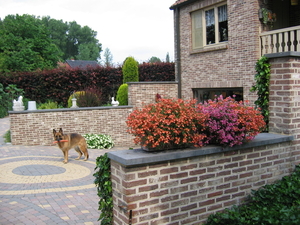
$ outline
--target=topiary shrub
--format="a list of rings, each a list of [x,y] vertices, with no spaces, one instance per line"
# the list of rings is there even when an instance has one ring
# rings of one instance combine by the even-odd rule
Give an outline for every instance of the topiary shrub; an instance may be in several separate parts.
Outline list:
[[[117,101],[119,101],[119,105],[128,105],[128,84],[122,84],[119,88],[117,92]]]
[[[139,80],[138,62],[132,57],[127,57],[124,63],[122,68],[123,78],[123,83],[132,82],[138,82]]]

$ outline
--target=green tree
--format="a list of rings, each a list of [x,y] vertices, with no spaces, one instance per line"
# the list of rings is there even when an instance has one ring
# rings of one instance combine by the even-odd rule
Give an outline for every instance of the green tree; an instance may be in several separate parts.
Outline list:
[[[148,62],[151,63],[159,63],[162,61],[157,57],[154,56],[150,58]]]
[[[102,50],[102,46],[96,37],[98,33],[87,26],[82,27],[74,21],[72,22],[64,22],[61,20],[56,20],[49,17],[43,17],[42,20],[43,25],[47,27],[50,33],[50,37],[53,41],[58,47],[63,54],[61,59],[65,60],[73,58],[73,59],[86,60],[93,60],[97,61],[100,57],[100,54]]]
[[[122,68],[123,78],[123,83],[130,82],[138,82],[139,80],[138,66],[138,62],[132,57],[127,57],[124,63]]]
[[[108,49],[110,48],[106,48],[103,55],[103,62],[106,67],[110,67],[113,66],[113,56],[110,50]]]
[[[60,57],[60,53],[57,47],[50,38],[49,32],[47,28],[41,25],[40,20],[33,16],[24,14],[23,16],[18,15],[9,15],[5,17],[3,21],[0,21],[0,72],[17,71],[33,71],[39,69],[50,69],[56,67]]]
[[[169,63],[170,61],[169,51],[166,56],[166,62]]]
[[[67,38],[67,47],[64,52],[66,52],[65,57],[68,57],[65,59],[72,58],[76,59],[93,60],[97,61],[99,57],[100,59],[100,53],[102,50],[102,46],[96,38],[97,32],[92,30],[92,29],[87,26],[82,27],[79,25],[74,21],[69,23],[69,30],[66,32],[68,33]],[[80,54],[80,50],[84,52],[86,53],[84,53]],[[89,51],[88,55],[87,51]]]

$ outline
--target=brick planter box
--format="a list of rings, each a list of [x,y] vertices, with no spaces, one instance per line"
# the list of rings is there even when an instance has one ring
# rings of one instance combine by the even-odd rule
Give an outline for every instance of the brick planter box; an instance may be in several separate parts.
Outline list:
[[[207,217],[211,214],[242,202],[251,191],[289,174],[300,161],[299,150],[295,151],[292,145],[293,136],[263,133],[258,135],[254,140],[246,144],[229,148],[223,148],[215,146],[211,146],[181,150],[156,152],[146,152],[140,149],[109,152],[108,155],[111,160],[111,167],[113,187],[114,215],[114,224],[196,224],[200,224],[206,221]]]

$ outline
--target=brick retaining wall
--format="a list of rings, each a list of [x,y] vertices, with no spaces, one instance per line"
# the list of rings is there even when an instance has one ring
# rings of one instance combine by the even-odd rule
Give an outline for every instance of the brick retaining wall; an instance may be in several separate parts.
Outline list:
[[[113,189],[114,211],[114,224],[136,224],[142,225],[165,224],[202,224],[210,214],[220,211],[233,205],[241,203],[252,190],[273,182],[290,173],[296,164],[300,163],[300,157],[295,157],[292,152],[294,148],[291,144],[292,136],[269,134],[260,134],[251,143],[236,147],[223,149],[220,147],[210,146],[197,149],[192,149],[151,153],[140,150],[127,150],[108,153],[112,161],[111,166]],[[132,218],[130,223],[130,214]]]

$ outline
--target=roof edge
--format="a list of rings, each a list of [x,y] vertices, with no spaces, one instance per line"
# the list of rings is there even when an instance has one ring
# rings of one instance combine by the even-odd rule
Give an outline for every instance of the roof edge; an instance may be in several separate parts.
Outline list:
[[[181,1],[179,0],[177,1],[171,6],[170,7],[170,8],[168,9],[173,10],[177,8],[180,8],[181,7],[197,1],[200,1],[198,0],[187,0],[179,2]]]

